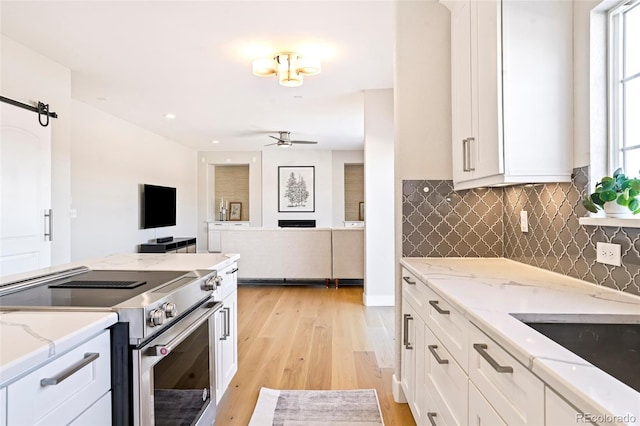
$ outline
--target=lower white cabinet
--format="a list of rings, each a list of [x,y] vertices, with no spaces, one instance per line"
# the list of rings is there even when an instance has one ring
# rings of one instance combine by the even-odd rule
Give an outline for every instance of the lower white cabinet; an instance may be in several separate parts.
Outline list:
[[[215,330],[215,348],[216,404],[221,399],[238,369],[237,335],[237,262],[219,271],[218,274],[222,279],[220,284],[223,307],[217,314]]]
[[[550,387],[546,386],[545,389],[545,425],[550,426],[563,426],[581,423],[588,424],[590,423],[583,414],[579,412],[551,389]]]
[[[469,382],[469,418],[468,425],[474,425],[508,426],[507,425],[480,392],[472,382]]]
[[[6,426],[7,418],[7,390],[5,386],[4,388],[0,388],[0,426]]]
[[[469,375],[470,379],[507,424],[530,425],[538,426],[544,424],[544,383],[514,358],[506,351],[476,327],[472,326],[469,332]]]
[[[403,299],[402,313],[403,317],[403,345],[401,353],[402,380],[401,384],[410,408],[417,424],[421,424],[422,414],[424,403],[421,397],[422,386],[420,386],[420,380],[424,375],[424,343],[423,339],[425,326],[423,321],[414,308],[408,301],[405,295]]]
[[[101,413],[108,412],[107,419],[94,418],[90,424],[111,424],[111,398],[106,398],[96,407],[97,403],[110,392],[111,382],[110,353],[110,331],[106,330],[101,334],[60,356],[6,387],[6,424],[11,425],[37,425],[68,424],[82,419],[82,414],[94,408]]]
[[[108,426],[112,425],[111,398],[111,391],[101,398],[84,412],[69,425],[73,426]]]

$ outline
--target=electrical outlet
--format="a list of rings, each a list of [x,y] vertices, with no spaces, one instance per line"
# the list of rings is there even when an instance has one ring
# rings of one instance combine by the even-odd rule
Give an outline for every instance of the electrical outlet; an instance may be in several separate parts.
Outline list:
[[[520,212],[520,227],[522,232],[524,233],[528,232],[528,213],[525,209]]]
[[[621,244],[616,244],[597,242],[597,262],[617,266],[621,266]]]

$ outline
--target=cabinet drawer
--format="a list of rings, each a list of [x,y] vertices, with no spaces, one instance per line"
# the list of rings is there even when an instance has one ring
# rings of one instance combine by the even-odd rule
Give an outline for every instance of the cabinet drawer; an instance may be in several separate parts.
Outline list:
[[[469,382],[469,416],[468,425],[475,425],[507,426],[507,425],[493,408],[482,395],[473,383]],[[565,425],[571,424],[570,422]]]
[[[237,290],[237,263],[234,262],[233,264],[228,266],[223,269],[217,271],[218,275],[223,279],[220,283],[220,287],[218,292],[220,299],[223,299],[230,294]]]
[[[460,365],[465,372],[468,370],[468,348],[467,348],[469,329],[469,322],[464,316],[447,302],[428,287],[424,286],[423,290],[424,310],[425,321],[439,341],[440,340],[450,353]]]
[[[467,399],[468,389],[468,377],[444,346],[427,327],[425,327],[424,368],[425,373],[424,382],[431,391],[436,410],[435,411],[442,420],[435,423],[439,424],[443,423],[461,425],[466,424],[468,415]]]
[[[402,267],[402,282],[403,296],[413,307],[418,315],[422,316],[424,303],[425,303],[425,297],[422,288],[426,289],[426,285],[417,279],[417,277],[406,269]]]
[[[7,402],[10,409],[8,413],[8,424],[22,425],[31,424],[68,424],[110,390],[110,338],[108,330],[38,369],[7,387]],[[58,378],[58,384],[43,385],[42,379]],[[65,379],[61,378],[67,373],[71,373]]]
[[[544,424],[544,383],[536,377],[507,352],[475,326],[471,326],[469,336],[469,377],[492,406],[496,409],[507,424],[514,425],[539,425]]]
[[[111,400],[111,392],[109,392],[103,396],[70,424],[72,426],[110,426],[112,423]]]

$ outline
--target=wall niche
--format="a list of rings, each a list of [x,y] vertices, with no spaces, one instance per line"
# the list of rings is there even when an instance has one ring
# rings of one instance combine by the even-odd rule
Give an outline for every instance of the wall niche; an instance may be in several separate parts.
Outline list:
[[[361,205],[364,201],[364,168],[363,164],[344,164],[344,183],[345,205],[345,221],[359,221],[364,220],[361,210]]]
[[[241,212],[240,221],[249,221],[249,194],[249,164],[246,165],[215,165],[214,182],[214,200],[213,207],[215,220],[219,220],[219,209],[222,198],[226,208],[229,208],[228,202],[241,202]]]

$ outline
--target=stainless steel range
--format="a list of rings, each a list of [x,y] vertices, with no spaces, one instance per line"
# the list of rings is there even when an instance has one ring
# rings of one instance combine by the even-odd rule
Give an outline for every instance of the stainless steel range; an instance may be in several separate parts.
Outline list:
[[[215,270],[182,271],[124,271],[96,270],[80,267],[8,284],[0,288],[0,310],[88,310],[113,311],[118,314],[118,323],[112,330],[112,398],[114,424],[152,425],[157,424],[212,424],[215,416],[214,342],[214,313],[223,305],[213,300],[220,281]]]

